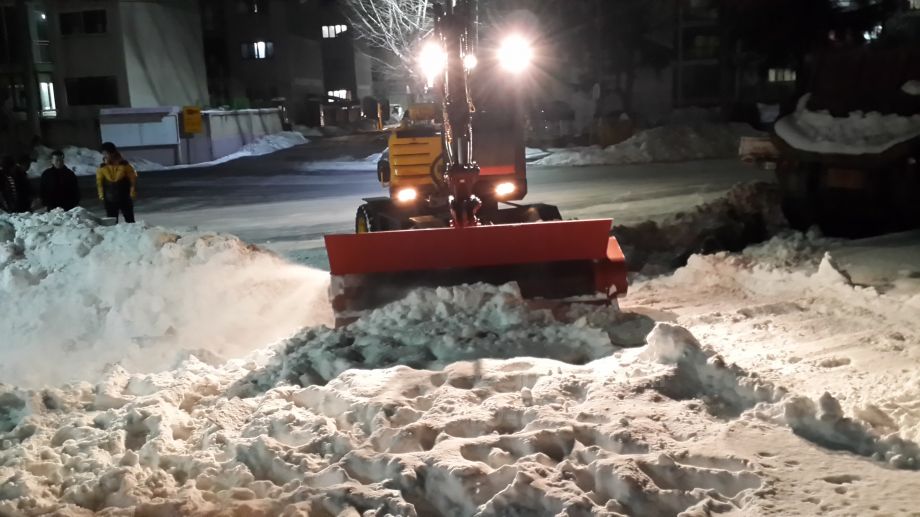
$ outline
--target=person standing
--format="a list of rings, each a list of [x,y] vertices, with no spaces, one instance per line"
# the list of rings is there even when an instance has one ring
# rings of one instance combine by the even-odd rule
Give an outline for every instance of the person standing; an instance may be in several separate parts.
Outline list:
[[[22,166],[18,165],[12,157],[8,156],[3,158],[2,165],[3,175],[1,188],[3,189],[2,195],[4,199],[3,205],[5,210],[16,213],[30,212],[33,198],[32,187],[26,171]]]
[[[102,146],[103,162],[97,170],[96,176],[98,196],[104,204],[107,216],[116,218],[117,222],[120,212],[126,223],[135,223],[133,201],[136,197],[137,174],[134,168],[122,157],[115,144],[106,141]]]
[[[60,208],[66,211],[79,206],[80,195],[76,174],[64,164],[64,152],[56,150],[51,153],[52,166],[43,172],[40,182],[40,195],[44,205],[49,210]]]
[[[14,212],[15,207],[18,206],[18,195],[15,178],[11,167],[12,159],[8,157],[3,159],[2,163],[0,163],[0,211],[9,212]]]

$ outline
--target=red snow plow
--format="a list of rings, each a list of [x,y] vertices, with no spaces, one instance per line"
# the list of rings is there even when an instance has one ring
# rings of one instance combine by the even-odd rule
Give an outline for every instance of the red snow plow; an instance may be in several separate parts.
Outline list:
[[[402,298],[412,289],[477,283],[502,284],[516,281],[524,298],[560,301],[572,300],[608,302],[627,293],[626,261],[616,239],[610,236],[612,220],[562,221],[558,209],[552,205],[514,203],[526,194],[526,166],[524,161],[523,122],[517,88],[501,88],[509,79],[495,79],[501,73],[518,76],[526,69],[532,54],[526,38],[514,34],[495,47],[496,60],[477,58],[471,16],[475,0],[462,0],[435,7],[435,38],[425,45],[422,63],[431,84],[440,92],[441,120],[407,121],[390,135],[388,152],[378,165],[378,180],[391,191],[388,197],[366,199],[356,215],[356,235],[326,235],[325,240],[332,277],[330,292],[337,325],[351,322],[364,312]]]

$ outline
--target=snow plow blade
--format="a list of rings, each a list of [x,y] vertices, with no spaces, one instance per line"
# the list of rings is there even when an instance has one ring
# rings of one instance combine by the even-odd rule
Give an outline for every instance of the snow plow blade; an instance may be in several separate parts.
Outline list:
[[[425,229],[346,235],[326,235],[325,240],[332,278],[330,296],[338,325],[352,321],[365,312],[402,298],[415,288],[449,286],[482,282],[497,285],[516,281],[525,298],[559,300],[587,297],[606,300],[625,295],[627,288],[627,269],[624,256],[615,238],[610,236],[611,219],[575,221],[558,221],[441,229]]]

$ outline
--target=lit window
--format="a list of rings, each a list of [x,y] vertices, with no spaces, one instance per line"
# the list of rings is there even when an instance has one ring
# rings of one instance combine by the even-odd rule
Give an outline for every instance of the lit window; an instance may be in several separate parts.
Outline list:
[[[322,26],[322,30],[323,38],[326,39],[334,38],[340,34],[346,32],[348,28],[346,25],[339,24],[339,25]]]
[[[910,8],[915,10],[920,9],[920,0],[910,0]]]
[[[39,83],[40,91],[40,97],[42,114],[46,116],[54,116],[56,113],[56,103],[53,83],[49,81],[47,82],[43,81]]]
[[[795,82],[797,77],[795,70],[783,68],[771,68],[768,73],[768,80],[772,83]]]
[[[273,42],[267,41],[254,41],[256,42],[243,43],[241,47],[241,51],[243,59],[257,59],[259,60],[271,58],[273,55]]]
[[[242,13],[257,14],[265,14],[267,11],[267,4],[266,0],[243,0],[238,3],[238,12]]]
[[[869,31],[865,31],[863,35],[865,40],[870,41],[876,40],[881,34],[883,27],[880,25],[878,25]]]
[[[334,91],[328,91],[327,94],[328,97],[341,99],[346,101],[350,96],[348,90],[336,90]]]

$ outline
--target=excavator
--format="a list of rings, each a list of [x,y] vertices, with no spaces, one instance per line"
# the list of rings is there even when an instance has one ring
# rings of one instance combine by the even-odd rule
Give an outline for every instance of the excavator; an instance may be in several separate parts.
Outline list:
[[[627,292],[627,263],[616,239],[610,235],[612,219],[563,221],[557,206],[518,203],[527,193],[523,111],[517,82],[533,60],[533,50],[524,34],[509,34],[489,52],[480,52],[476,0],[450,0],[444,5],[434,5],[434,32],[422,49],[420,61],[440,102],[410,107],[407,124],[391,132],[386,153],[378,165],[378,179],[390,195],[368,199],[356,210],[355,233],[324,236],[332,279],[329,293],[338,326],[347,325],[366,312],[405,297],[412,289],[482,283],[497,285],[515,282],[526,299],[553,303],[570,301],[610,303]]]

